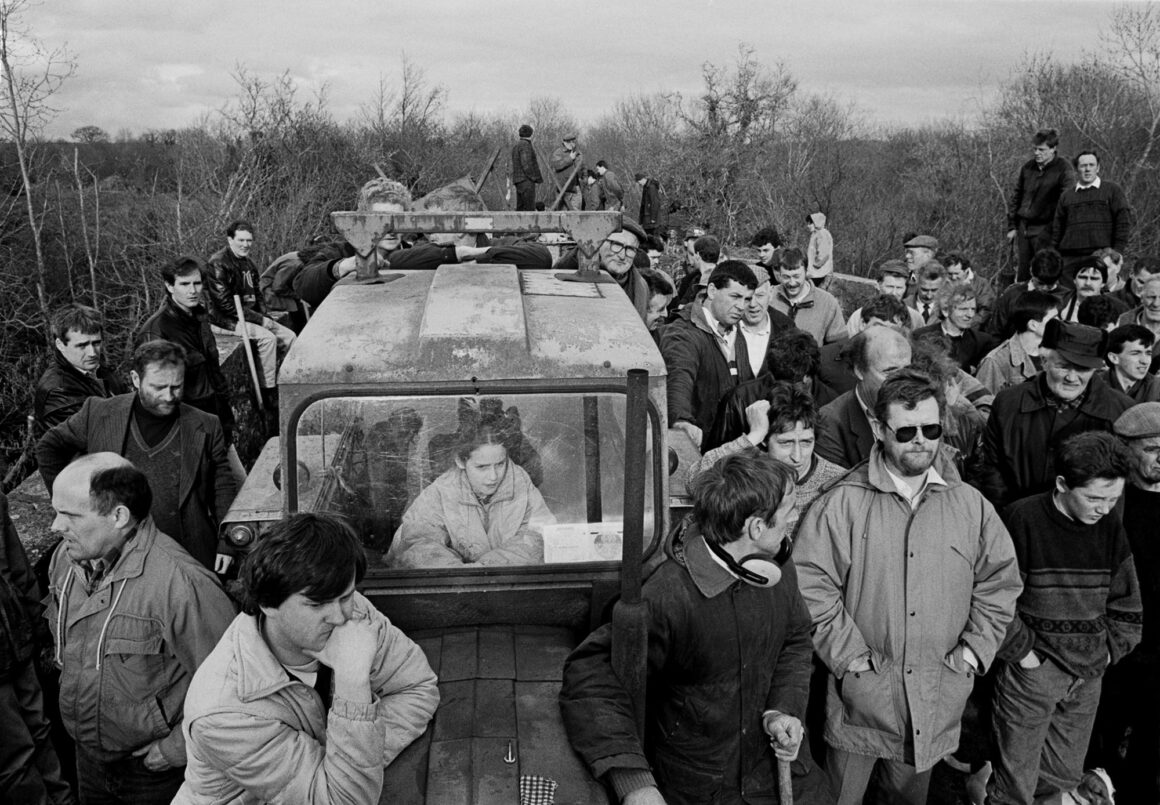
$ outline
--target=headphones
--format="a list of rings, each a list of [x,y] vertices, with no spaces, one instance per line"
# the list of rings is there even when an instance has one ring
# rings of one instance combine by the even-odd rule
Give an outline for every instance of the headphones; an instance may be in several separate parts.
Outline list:
[[[708,539],[703,540],[714,555],[727,565],[729,569],[743,581],[753,586],[767,588],[775,586],[780,580],[782,576],[781,568],[790,557],[792,550],[792,542],[788,539],[783,540],[781,547],[776,555],[761,553],[749,554],[737,560],[723,547]]]

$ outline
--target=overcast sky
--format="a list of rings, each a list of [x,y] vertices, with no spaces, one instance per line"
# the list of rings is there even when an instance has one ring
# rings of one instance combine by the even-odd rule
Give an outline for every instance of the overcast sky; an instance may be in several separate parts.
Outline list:
[[[326,83],[332,114],[346,120],[375,92],[380,74],[396,83],[403,53],[425,71],[429,81],[447,88],[449,112],[521,110],[536,96],[558,97],[583,124],[596,121],[618,99],[638,93],[675,90],[695,95],[703,62],[732,63],[740,42],[751,44],[762,63],[784,62],[803,88],[856,103],[872,120],[891,123],[920,123],[945,117],[970,118],[1027,53],[1049,50],[1061,55],[1095,47],[1097,31],[1106,25],[1111,3],[1022,0],[559,0],[209,0],[177,3],[166,0],[49,0],[27,12],[28,27],[49,48],[65,44],[77,61],[77,71],[54,99],[61,112],[47,133],[63,137],[81,125],[94,124],[114,135],[119,129],[180,128],[219,108],[237,93],[231,73],[239,63],[255,74],[272,77],[287,69],[306,92]]]

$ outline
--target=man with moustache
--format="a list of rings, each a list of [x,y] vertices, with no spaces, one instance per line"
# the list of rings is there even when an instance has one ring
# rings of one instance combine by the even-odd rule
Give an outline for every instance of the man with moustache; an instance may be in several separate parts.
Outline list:
[[[231,564],[234,551],[217,531],[233,500],[237,487],[228,463],[225,441],[218,418],[182,402],[186,364],[185,350],[170,342],[155,340],[139,346],[132,357],[131,378],[136,391],[106,399],[89,398],[76,414],[47,432],[37,445],[36,456],[45,483],[51,494],[60,471],[80,453],[111,452],[123,455],[152,480],[152,518],[160,530],[173,538],[206,567],[225,574]]]
[[[1058,474],[1052,465],[1051,446],[1071,434],[1092,430],[1111,432],[1113,423],[1133,402],[1129,397],[1092,378],[1096,370],[1104,367],[1107,334],[1096,328],[1051,319],[1046,325],[1040,348],[1042,371],[1034,378],[1001,391],[995,397],[983,437],[983,450],[978,483],[980,489],[995,506],[1003,506],[1027,496],[1050,490]]]
[[[739,327],[758,283],[751,268],[741,261],[729,260],[718,265],[710,276],[705,293],[684,309],[674,322],[666,327],[661,336],[661,350],[668,372],[668,415],[670,426],[684,431],[697,446],[701,445],[703,436],[712,426],[720,401],[731,388],[754,377],[747,351],[746,340]]]
[[[52,490],[53,530],[63,537],[50,562],[46,618],[53,637],[55,663],[61,668],[60,711],[64,726],[75,742],[80,802],[110,805],[168,805],[181,784],[187,759],[183,731],[183,704],[190,681],[234,617],[234,608],[214,576],[160,529],[151,515],[151,489],[144,473],[115,453],[97,452],[78,459],[61,471]]]
[[[990,666],[1012,616],[1021,585],[1011,541],[994,508],[960,478],[950,454],[942,446],[943,391],[927,374],[905,367],[888,376],[876,393],[871,423],[876,441],[868,457],[821,495],[801,519],[794,550],[802,594],[812,617],[815,651],[829,671],[824,738],[828,749],[826,767],[839,805],[860,805],[873,777],[877,779],[877,802],[925,805],[932,767],[958,747],[961,716],[975,677]]]

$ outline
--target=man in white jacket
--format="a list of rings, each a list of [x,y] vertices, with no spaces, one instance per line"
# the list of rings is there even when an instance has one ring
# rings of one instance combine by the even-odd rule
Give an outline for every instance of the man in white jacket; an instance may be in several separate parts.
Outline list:
[[[196,674],[186,700],[185,721],[188,761],[185,782],[173,803],[265,802],[324,803],[379,801],[385,767],[425,729],[439,702],[436,677],[421,650],[354,589],[366,573],[366,557],[356,535],[340,520],[325,515],[299,514],[280,521],[265,534],[242,567],[243,609]]]

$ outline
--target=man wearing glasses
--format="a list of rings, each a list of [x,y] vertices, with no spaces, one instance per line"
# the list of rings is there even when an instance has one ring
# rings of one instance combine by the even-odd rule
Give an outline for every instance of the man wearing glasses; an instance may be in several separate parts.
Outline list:
[[[622,223],[622,228],[610,234],[600,246],[598,250],[599,268],[613,277],[628,297],[643,320],[647,321],[649,294],[648,285],[634,264],[637,254],[650,239],[636,223],[626,218]],[[579,264],[576,249],[572,249],[553,264],[555,271],[576,271]]]
[[[942,446],[943,395],[936,383],[919,370],[901,368],[889,375],[876,394],[872,424],[876,441],[869,457],[817,499],[801,520],[793,548],[801,591],[811,615],[815,650],[829,671],[826,712],[827,769],[839,805],[861,803],[873,776],[877,779],[877,801],[925,805],[932,767],[958,747],[960,719],[975,676],[988,670],[1010,622],[1022,587],[1011,539],[993,507],[959,477],[950,451]]]
[[[1052,224],[1060,193],[1075,182],[1073,170],[1065,158],[1057,158],[1058,134],[1055,129],[1044,129],[1037,132],[1032,139],[1035,155],[1022,166],[1008,204],[1008,240],[1014,242],[1018,258],[1018,282],[1026,282],[1030,277],[1030,261],[1035,252],[1050,245]]]

